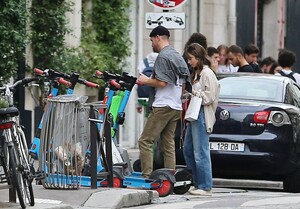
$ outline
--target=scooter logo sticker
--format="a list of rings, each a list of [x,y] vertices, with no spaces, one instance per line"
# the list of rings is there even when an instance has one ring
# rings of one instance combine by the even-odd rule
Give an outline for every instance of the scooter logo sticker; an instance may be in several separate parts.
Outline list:
[[[187,0],[148,0],[149,3],[154,6],[157,7],[161,8],[165,10],[169,10],[174,9],[178,7],[183,5]]]

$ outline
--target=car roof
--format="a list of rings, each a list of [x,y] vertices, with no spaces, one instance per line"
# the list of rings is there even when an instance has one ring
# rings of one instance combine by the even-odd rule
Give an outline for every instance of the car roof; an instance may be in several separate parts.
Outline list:
[[[286,77],[272,74],[256,73],[237,72],[236,72],[234,73],[217,73],[217,78],[220,79],[228,77],[258,77],[260,78],[271,79],[284,82],[290,82],[291,79],[290,79]]]

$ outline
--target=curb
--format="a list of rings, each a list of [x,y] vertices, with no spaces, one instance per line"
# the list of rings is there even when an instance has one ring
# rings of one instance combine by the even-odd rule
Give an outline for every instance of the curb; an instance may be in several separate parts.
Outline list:
[[[49,204],[36,204],[33,206],[28,206],[25,208],[34,209],[75,209],[71,206],[66,204],[55,204],[57,205]],[[20,204],[16,203],[4,202],[0,202],[0,208],[3,209],[19,209],[21,208]]]
[[[150,204],[152,200],[159,197],[158,192],[153,190],[145,190],[123,189],[108,189],[110,190],[99,191],[95,193],[93,193],[83,205],[83,207],[92,208],[103,208],[120,209],[124,207],[130,207],[143,205]]]

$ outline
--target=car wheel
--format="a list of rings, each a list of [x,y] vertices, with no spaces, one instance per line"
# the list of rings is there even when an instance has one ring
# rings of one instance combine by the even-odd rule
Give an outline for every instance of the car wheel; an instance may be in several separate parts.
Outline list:
[[[284,191],[289,192],[295,193],[299,193],[300,191],[300,167],[298,167],[297,170],[289,175],[284,179],[283,184]]]

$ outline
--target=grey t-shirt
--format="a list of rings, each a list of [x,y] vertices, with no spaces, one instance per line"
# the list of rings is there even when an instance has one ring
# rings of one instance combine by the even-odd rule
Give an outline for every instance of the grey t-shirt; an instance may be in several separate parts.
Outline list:
[[[173,109],[182,110],[181,98],[180,100],[182,89],[182,84],[191,78],[190,77],[188,67],[182,56],[172,47],[170,45],[163,48],[159,54],[154,65],[154,71],[153,76],[157,79],[168,83],[166,87],[162,88],[152,88],[149,98],[149,102],[150,106],[162,107],[167,106]]]

